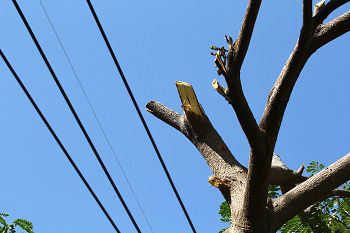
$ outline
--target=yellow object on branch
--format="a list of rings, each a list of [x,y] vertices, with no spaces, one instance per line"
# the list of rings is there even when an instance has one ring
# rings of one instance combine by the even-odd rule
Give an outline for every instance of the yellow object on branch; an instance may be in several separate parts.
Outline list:
[[[179,95],[182,103],[182,107],[184,108],[184,111],[191,112],[198,116],[199,116],[203,117],[204,115],[201,108],[195,93],[191,85],[191,84],[184,82],[180,81],[176,81],[176,86],[178,90]]]

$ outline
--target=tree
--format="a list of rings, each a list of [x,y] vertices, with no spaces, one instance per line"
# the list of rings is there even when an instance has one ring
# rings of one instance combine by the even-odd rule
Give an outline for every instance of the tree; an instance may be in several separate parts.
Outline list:
[[[302,0],[303,23],[297,43],[270,92],[265,109],[259,124],[254,117],[241,87],[240,71],[249,46],[260,6],[262,0],[250,0],[245,15],[239,34],[235,43],[231,37],[225,36],[229,48],[211,46],[215,51],[215,62],[219,75],[223,75],[227,85],[227,89],[214,80],[212,84],[215,90],[226,99],[233,108],[250,146],[249,163],[247,168],[238,162],[211,123],[197,99],[191,85],[183,82],[177,82],[177,86],[181,100],[184,114],[180,114],[155,101],[149,102],[146,107],[149,112],[182,133],[192,142],[202,155],[214,174],[209,180],[211,184],[218,188],[229,205],[231,214],[230,227],[226,232],[245,233],[260,233],[275,232],[296,215],[305,216],[308,209],[338,192],[337,188],[350,179],[350,154],[346,155],[322,171],[309,178],[302,175],[304,168],[303,164],[297,172],[289,169],[274,152],[275,145],[277,140],[284,113],[295,84],[304,66],[313,53],[326,44],[344,34],[350,30],[350,11],[324,24],[323,23],[331,13],[350,0],[331,0],[326,4],[324,0],[316,4],[312,11],[312,0]],[[278,185],[281,189],[282,195],[274,198],[268,198],[268,189],[269,185]]]
[[[34,233],[33,230],[33,226],[31,222],[27,220],[23,219],[18,219],[14,220],[11,224],[7,224],[7,223],[4,218],[4,217],[8,217],[9,215],[4,213],[0,213],[0,233],[15,233],[17,232],[16,227],[18,226],[24,230],[28,233]]]
[[[333,196],[321,202],[316,203],[310,207],[301,215],[296,216],[285,224],[284,224],[280,230],[281,233],[300,232],[324,232],[322,233],[330,232],[350,232],[350,182],[346,182],[340,189],[335,191]],[[221,215],[221,222],[229,222],[231,215],[229,207],[225,200],[220,206],[219,214]],[[307,172],[311,172],[311,176],[321,171],[324,167],[324,165],[314,161],[313,160],[307,168]],[[270,185],[268,191],[268,197],[272,199],[280,196],[281,195],[279,187],[275,185]],[[223,232],[227,229],[222,229],[219,233]]]

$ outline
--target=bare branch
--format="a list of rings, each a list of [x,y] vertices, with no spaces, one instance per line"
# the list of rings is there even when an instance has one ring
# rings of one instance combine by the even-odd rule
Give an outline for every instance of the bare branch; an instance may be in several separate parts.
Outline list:
[[[220,94],[225,97],[233,107],[238,119],[251,147],[256,148],[259,141],[257,139],[260,135],[260,130],[248,104],[243,92],[240,80],[239,72],[235,74],[231,72],[233,69],[228,66],[227,70],[224,63],[221,58],[223,55],[226,60],[226,57],[224,48],[219,48],[215,46],[211,46],[212,49],[217,50],[214,61],[218,70],[218,74],[221,75],[222,74],[225,78],[228,88],[223,88],[215,79],[212,84],[215,90]],[[234,52],[234,46],[232,43],[232,38],[230,37],[226,38],[229,44],[229,55],[227,56],[228,60],[232,60]]]
[[[325,0],[321,0],[321,1],[315,4],[314,7],[314,17],[317,13],[318,15],[318,13],[325,5]]]
[[[206,129],[202,135],[198,135],[198,131],[195,131],[186,115],[177,113],[158,102],[154,101],[150,101],[146,106],[149,112],[158,118],[181,132],[194,144],[205,159],[212,170],[215,176],[222,180],[236,179],[236,172],[246,173],[246,168],[236,160],[220,136],[211,124],[208,118],[206,116]]]
[[[229,205],[231,204],[231,199],[230,190],[231,182],[229,181],[223,181],[214,176],[210,176],[208,180],[209,183],[213,186],[219,189],[221,192],[224,198]]]
[[[332,196],[336,197],[337,198],[350,198],[350,191],[346,190],[342,190],[336,189],[332,191]]]
[[[311,43],[311,49],[312,53],[314,52],[321,47],[333,40],[337,38],[350,31],[350,11],[349,11],[324,25],[319,26],[316,31]]]
[[[313,20],[312,15],[312,0],[303,0],[303,26],[301,34],[301,37],[305,37],[305,43],[308,43],[308,37],[310,37],[312,33]]]
[[[319,9],[316,13],[313,18],[315,28],[320,24],[322,24],[325,19],[335,10],[346,3],[350,1],[350,0],[332,0],[330,1]]]
[[[216,56],[215,62],[219,70],[219,73],[224,75],[228,89],[226,95],[231,101],[230,102],[235,112],[249,143],[252,148],[258,148],[264,141],[257,123],[244,95],[241,84],[240,77],[240,70],[248,49],[258,13],[261,5],[261,0],[250,0],[248,4],[245,16],[236,42],[233,42],[232,38],[226,35],[225,37],[229,47],[227,56],[225,56],[226,64],[223,64],[218,52]]]
[[[284,224],[288,220],[302,211],[314,203],[325,199],[329,197],[333,190],[350,179],[350,153],[345,156],[334,163],[324,170],[315,175],[311,177],[307,180],[281,196],[274,200],[275,219],[274,220],[276,230]]]
[[[228,88],[223,87],[217,80],[213,80],[212,85],[213,88],[222,96],[230,103],[233,101],[227,96],[227,94],[226,94],[228,90],[226,89]]]
[[[306,62],[311,54],[308,50],[312,34],[312,0],[303,0],[303,24],[298,42],[285,65],[278,79],[272,89],[269,95],[268,101],[266,105],[262,119],[260,123],[260,128],[268,135],[273,147],[276,142],[278,134],[285,110],[294,86],[300,73]]]
[[[251,148],[259,148],[265,142],[260,131],[259,127],[251,110],[245,97],[242,89],[241,82],[238,76],[234,81],[230,82],[226,81],[228,85],[227,97],[231,100],[231,104],[237,116],[237,118],[246,136]]]
[[[304,168],[304,165],[301,166],[298,171],[294,171],[290,169],[284,164],[283,163],[280,158],[277,154],[274,154],[272,161],[271,168],[268,181],[270,183],[268,184],[279,185],[281,186],[281,188],[286,185],[291,187],[292,188],[298,183],[302,182],[308,179],[308,177],[301,176]]]
[[[237,39],[235,55],[234,64],[232,68],[238,73],[242,65],[248,49],[254,28],[257,16],[260,8],[261,2],[261,0],[250,0],[248,5],[244,19]]]
[[[188,137],[187,133],[183,128],[185,127],[181,127],[183,123],[183,115],[180,114],[170,109],[158,102],[154,101],[150,101],[146,106],[146,110],[161,120],[178,130],[184,134]]]

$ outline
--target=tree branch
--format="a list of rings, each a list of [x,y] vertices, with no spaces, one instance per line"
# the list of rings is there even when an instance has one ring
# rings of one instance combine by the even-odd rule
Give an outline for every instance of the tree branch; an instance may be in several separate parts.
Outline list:
[[[284,223],[317,201],[321,201],[330,196],[333,192],[333,190],[350,179],[350,153],[345,156],[334,163],[324,170],[315,175],[311,177],[307,180],[281,196],[273,201],[275,217],[273,221],[275,225],[276,230],[280,228]]]
[[[183,126],[183,115],[180,114],[170,109],[158,102],[154,101],[150,101],[146,106],[146,110],[155,116],[159,119],[183,133],[186,137],[189,137],[188,133],[184,127]]]
[[[282,189],[282,187],[286,185],[294,187],[295,184],[302,182],[308,179],[308,177],[302,176],[303,171],[304,169],[304,165],[301,166],[298,171],[294,171],[290,169],[284,164],[283,163],[280,158],[277,154],[274,154],[272,160],[271,168],[268,180],[269,184],[276,185],[280,185]]]
[[[324,25],[319,26],[316,31],[313,37],[311,44],[311,50],[312,54],[314,52],[321,47],[333,40],[337,38],[350,31],[350,10],[342,15]]]
[[[262,134],[253,114],[244,95],[242,88],[240,78],[235,76],[235,80],[231,82],[227,82],[228,84],[228,90],[226,93],[227,97],[231,100],[231,104],[237,116],[239,122],[251,148],[257,149],[261,147],[265,142]]]
[[[314,23],[314,27],[315,29],[318,25],[323,23],[323,22],[332,12],[346,3],[350,1],[350,0],[332,0],[320,8],[313,18]]]
[[[294,49],[284,67],[271,91],[260,123],[260,127],[268,136],[273,146],[275,145],[280,127],[286,107],[292,92],[293,88],[302,69],[306,63],[311,53],[308,52],[308,49],[312,34],[313,29],[312,26],[312,0],[303,0],[303,25],[301,30],[299,39]]]
[[[148,111],[159,119],[170,125],[184,134],[196,147],[203,156],[216,177],[222,180],[236,179],[235,176],[237,172],[246,172],[246,168],[236,160],[220,136],[207,118],[206,130],[200,132],[206,132],[200,136],[194,130],[191,124],[185,114],[180,114],[155,101],[151,101],[146,105],[147,111]]]
[[[336,189],[332,191],[332,196],[336,197],[337,198],[350,198],[350,191],[346,190],[342,190]]]
[[[224,75],[228,87],[226,95],[232,101],[230,102],[234,110],[251,147],[256,148],[262,143],[260,130],[248,104],[243,92],[240,79],[240,70],[249,47],[250,42],[261,3],[261,0],[250,0],[248,4],[245,16],[236,42],[234,44],[231,37],[226,37],[227,43],[229,44],[229,48],[227,58],[227,66],[226,68],[221,60],[220,56],[216,56],[215,62],[219,69],[220,73]]]
[[[146,106],[147,111],[184,134],[195,146],[202,155],[213,172],[215,179],[222,181],[222,183],[217,186],[226,200],[230,203],[231,213],[235,214],[238,211],[239,207],[243,200],[243,192],[246,180],[247,173],[247,169],[236,160],[220,136],[211,124],[206,115],[205,118],[206,121],[204,125],[191,124],[191,121],[186,114],[182,114],[177,113],[158,102],[154,101],[150,101]],[[205,130],[196,130],[195,127],[205,127]]]
[[[231,67],[239,72],[240,69],[242,65],[248,49],[254,28],[257,16],[260,8],[261,2],[261,0],[250,0],[248,5],[244,19],[237,39],[235,53],[234,65],[235,66]]]
[[[261,145],[262,141],[261,133],[258,125],[251,110],[245,97],[242,89],[239,72],[235,73],[231,72],[233,68],[227,67],[227,70],[226,70],[219,54],[216,54],[216,57],[214,61],[220,72],[225,78],[228,88],[224,90],[224,95],[225,99],[229,101],[235,112],[238,120],[247,138],[248,142],[252,148],[257,148]],[[233,59],[234,49],[233,45],[229,44],[229,52],[228,59],[229,61]],[[218,84],[217,82],[214,84]],[[213,87],[217,90],[217,88]]]

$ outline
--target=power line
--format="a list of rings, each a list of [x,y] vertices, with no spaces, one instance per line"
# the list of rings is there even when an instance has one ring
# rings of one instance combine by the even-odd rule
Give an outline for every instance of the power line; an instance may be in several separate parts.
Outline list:
[[[126,79],[117,59],[106,35],[103,28],[93,7],[90,0],[86,0],[86,1],[95,20],[109,51],[121,77],[136,110],[143,125],[151,142],[160,162],[171,186],[177,198],[186,217],[188,222],[190,225],[193,232],[196,233],[196,231],[189,215],[174,184],[166,166],[164,162],[156,144],[151,133],[143,116],[131,90]]]
[[[116,232],[121,233],[120,231],[102,204],[81,172],[75,163],[72,159],[68,152],[60,140],[39,108],[21,80],[9,62],[4,54],[0,48],[0,54],[2,58],[15,78],[22,89],[40,117],[56,141],[75,170],[97,203],[109,221],[112,225]]]
[[[41,0],[39,0],[39,1],[44,12],[49,22],[58,41],[60,45],[61,49],[62,49],[74,75],[86,99],[96,121],[112,153],[118,164],[119,168],[120,168],[129,187],[146,221],[151,232],[153,232],[153,230],[147,217],[139,201],[133,188],[132,187],[130,182],[125,172],[111,143],[107,136],[107,135],[97,115],[87,94],[79,78],[71,61],[55,28],[52,21],[49,16]]]
[[[109,173],[100,156],[89,136],[82,123],[64,90],[57,77],[47,58],[34,34],[25,17],[16,1],[17,0],[12,0],[13,3],[22,20],[26,27],[38,50],[53,78],[60,91],[73,115],[85,137],[94,153],[99,163],[118,197],[127,213],[138,233],[142,233],[138,226],[135,220],[125,202],[115,184]]]

